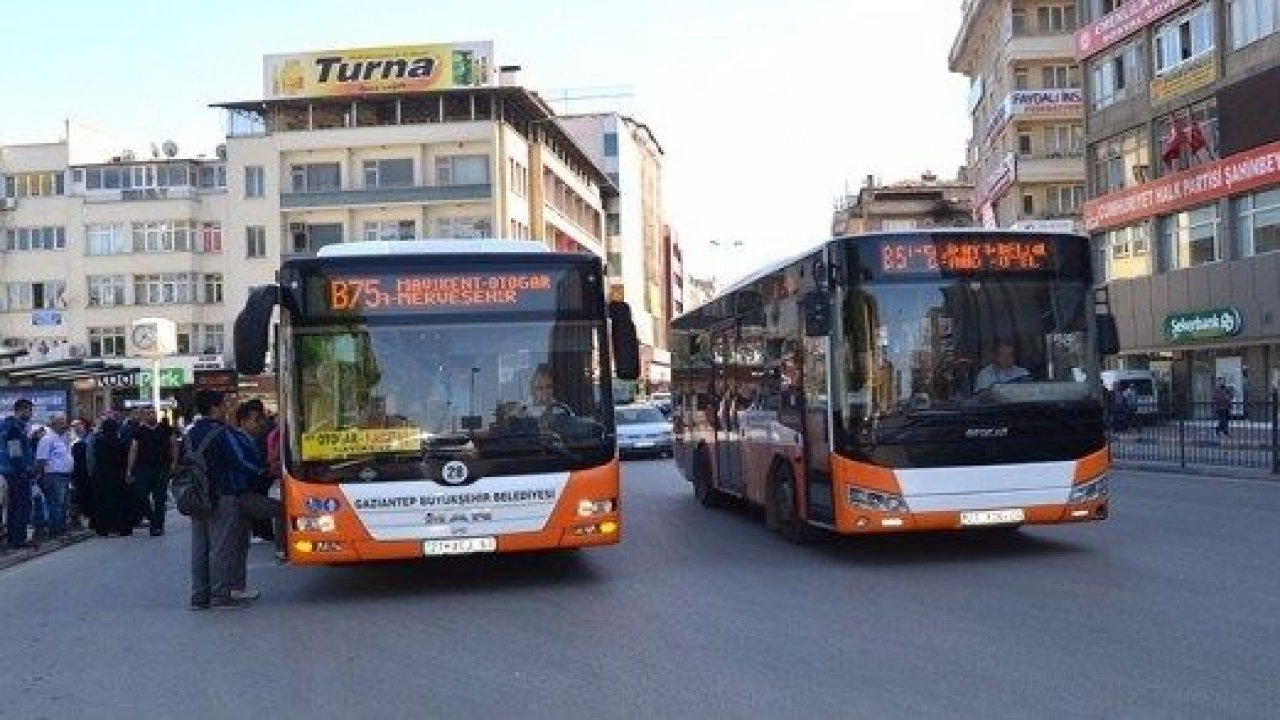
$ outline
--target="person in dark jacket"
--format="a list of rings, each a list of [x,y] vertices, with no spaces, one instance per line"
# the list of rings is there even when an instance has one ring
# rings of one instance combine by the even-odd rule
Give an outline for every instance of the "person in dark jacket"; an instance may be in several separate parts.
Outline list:
[[[81,431],[72,445],[71,450],[74,464],[73,479],[75,502],[75,511],[83,518],[91,521],[94,513],[92,486],[88,470],[87,451],[88,445],[87,440],[89,424],[83,421],[79,421]]]
[[[196,409],[200,419],[191,427],[185,440],[186,445],[193,453],[201,451],[208,474],[213,512],[209,518],[192,518],[191,589],[190,606],[192,610],[245,608],[255,593],[248,593],[235,586],[245,574],[243,566],[246,555],[241,549],[248,544],[248,526],[239,507],[239,496],[248,491],[248,478],[261,472],[261,468],[248,464],[241,459],[227,423],[227,409],[224,393],[201,389],[196,396]]]
[[[97,534],[104,537],[113,534],[127,536],[132,534],[135,519],[133,495],[128,486],[126,474],[127,447],[120,437],[120,422],[109,417],[101,421],[92,443],[90,466],[90,481],[94,512],[91,526]]]

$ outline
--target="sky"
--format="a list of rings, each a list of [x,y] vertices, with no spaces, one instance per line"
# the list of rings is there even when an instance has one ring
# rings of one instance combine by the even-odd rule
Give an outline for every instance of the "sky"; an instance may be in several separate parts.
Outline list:
[[[575,101],[572,112],[619,109],[650,125],[664,149],[664,205],[694,274],[727,280],[819,243],[829,234],[834,201],[871,174],[886,182],[917,177],[926,170],[951,178],[962,163],[970,126],[965,109],[967,82],[947,70],[947,56],[960,20],[961,0],[649,0],[639,4],[608,0],[245,1],[191,2],[116,0],[109,2],[15,3],[5,11],[5,56],[13,59],[0,102],[0,142],[57,141],[67,118],[147,143],[174,139],[184,156],[210,154],[225,132],[223,116],[209,103],[262,98],[262,56],[270,53],[432,42],[493,40],[498,63],[522,65],[522,84],[539,91],[582,89],[578,94],[617,94],[591,88],[621,88],[630,97]]]

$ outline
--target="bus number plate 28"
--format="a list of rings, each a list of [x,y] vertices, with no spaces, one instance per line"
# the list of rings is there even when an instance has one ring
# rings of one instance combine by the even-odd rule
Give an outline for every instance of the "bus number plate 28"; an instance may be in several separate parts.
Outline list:
[[[431,556],[463,555],[467,554],[496,552],[497,546],[496,537],[475,537],[466,538],[431,540],[424,541],[424,555]]]
[[[1000,510],[968,511],[960,513],[961,525],[966,526],[980,526],[1001,525],[1021,523],[1025,521],[1025,513],[1023,509],[1006,509]]]

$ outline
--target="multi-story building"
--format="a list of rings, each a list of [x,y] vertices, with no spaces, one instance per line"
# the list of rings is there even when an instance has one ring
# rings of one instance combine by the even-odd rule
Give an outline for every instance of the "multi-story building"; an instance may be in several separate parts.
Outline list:
[[[330,243],[376,239],[505,237],[542,240],[554,249],[606,255],[604,202],[616,193],[612,182],[554,121],[554,112],[535,94],[514,84],[514,72],[505,73],[502,86],[491,83],[491,44],[472,43],[267,56],[265,99],[217,105],[229,111],[227,148],[229,189],[241,213],[229,233],[265,236],[268,253],[276,257],[312,253]],[[438,68],[434,76],[412,77],[415,64]],[[368,73],[372,79],[362,79],[361,68],[391,68]]]
[[[716,296],[718,289],[715,277],[701,278],[691,275],[686,275],[684,300],[686,312],[695,309],[708,302]]]
[[[900,181],[884,185],[878,184],[874,176],[868,176],[856,195],[849,195],[838,201],[834,214],[832,230],[833,236],[888,230],[904,230],[920,228],[965,227],[973,225],[972,184],[965,178],[962,170],[960,180],[940,180],[933,173],[924,173],[919,180]]]
[[[1075,0],[964,0],[962,24],[950,51],[950,70],[967,75],[972,85],[968,104],[973,127],[967,153],[969,174],[976,186],[973,202],[976,214],[984,226],[1058,230],[1078,229],[1080,209],[1084,198],[1083,117],[1080,71],[1075,57],[1074,34],[1077,27],[1077,6]]]
[[[164,317],[177,324],[178,355],[162,363],[159,381],[166,398],[192,382],[194,370],[201,365],[222,366],[231,323],[250,286],[271,280],[275,265],[256,261],[252,249],[223,238],[227,216],[226,165],[221,159],[177,158],[177,147],[166,143],[165,154],[142,160],[129,152],[88,161],[71,132],[60,142],[0,147],[0,174],[3,178],[0,220],[3,260],[0,266],[0,340],[17,361],[1,371],[5,381],[75,387],[78,410],[87,414],[102,410],[110,400],[111,388],[125,388],[124,396],[149,393],[151,362],[127,358],[129,324],[144,317]]]
[[[609,271],[614,288],[621,288],[621,297],[630,304],[637,326],[642,353],[642,378],[652,385],[662,386],[670,380],[670,356],[667,335],[670,318],[669,298],[672,292],[672,275],[666,270],[669,264],[662,193],[662,148],[648,126],[632,118],[614,113],[561,116],[557,121],[614,181],[619,193],[618,202],[608,208],[607,223],[609,234]]]
[[[1085,228],[1094,237],[1099,266],[1121,334],[1122,366],[1150,369],[1177,406],[1190,401],[1208,401],[1219,379],[1234,387],[1237,399],[1260,401],[1280,385],[1280,181],[1280,33],[1280,0],[1091,0],[1084,4],[1076,50],[1083,64],[1087,104],[1088,199],[1084,212]]]
[[[683,252],[676,232],[672,226],[666,225],[664,229],[664,257],[666,261],[666,270],[665,275],[667,288],[666,301],[667,319],[674,319],[685,312],[684,297],[684,267]]]

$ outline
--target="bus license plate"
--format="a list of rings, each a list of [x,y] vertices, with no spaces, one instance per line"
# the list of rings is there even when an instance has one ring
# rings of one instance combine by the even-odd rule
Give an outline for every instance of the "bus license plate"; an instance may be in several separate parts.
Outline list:
[[[495,552],[497,548],[496,537],[476,537],[474,538],[465,538],[424,541],[424,555],[429,556],[438,556],[459,555]]]
[[[1005,510],[991,510],[962,512],[960,516],[962,526],[979,526],[1000,525],[1021,523],[1025,521],[1025,513],[1023,509],[1007,509]]]

